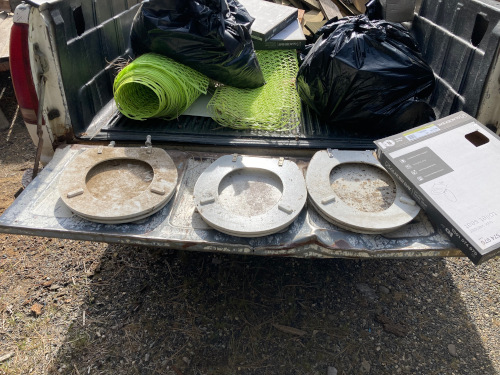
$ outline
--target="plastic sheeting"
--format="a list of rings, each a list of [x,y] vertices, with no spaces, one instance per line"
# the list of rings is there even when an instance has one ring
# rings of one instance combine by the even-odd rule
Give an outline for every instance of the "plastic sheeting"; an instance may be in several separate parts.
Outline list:
[[[371,21],[364,15],[354,17],[349,17],[338,20],[333,19],[318,31],[318,38],[304,59],[297,76],[297,88],[301,99],[319,115],[323,121],[334,126],[344,126],[354,130],[382,134],[394,133],[434,120],[434,113],[431,107],[423,101],[434,89],[434,75],[431,69],[422,58],[416,43],[410,34],[402,25],[383,21]]]

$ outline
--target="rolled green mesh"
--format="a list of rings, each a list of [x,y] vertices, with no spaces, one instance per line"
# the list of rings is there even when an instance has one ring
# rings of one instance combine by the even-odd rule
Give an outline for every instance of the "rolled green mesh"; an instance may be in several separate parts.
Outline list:
[[[218,87],[208,105],[208,110],[211,117],[222,126],[238,129],[251,129],[273,131],[288,131],[298,126],[300,121],[300,99],[296,90],[295,81],[298,70],[298,62],[295,50],[264,50],[256,51],[259,63],[263,72],[266,82],[264,86],[254,89],[240,89],[228,86]]]
[[[200,73],[169,58],[149,52],[137,58],[120,71],[116,77],[113,86],[114,98],[121,113],[132,119],[143,120],[153,117],[164,118],[170,120],[178,117],[203,93],[207,92],[209,79]]]

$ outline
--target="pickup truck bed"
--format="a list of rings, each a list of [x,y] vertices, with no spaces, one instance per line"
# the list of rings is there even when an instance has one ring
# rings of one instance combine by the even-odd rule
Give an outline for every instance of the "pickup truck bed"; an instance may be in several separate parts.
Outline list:
[[[30,24],[40,32],[32,37],[31,43],[37,42],[42,52],[49,61],[46,100],[43,104],[45,127],[51,128],[49,138],[56,150],[52,160],[0,218],[0,232],[164,247],[190,250],[304,257],[406,257],[461,256],[461,252],[421,212],[415,220],[396,231],[382,235],[366,235],[343,230],[327,222],[308,204],[292,225],[283,232],[260,238],[242,238],[226,235],[209,228],[195,211],[192,195],[197,176],[220,155],[236,153],[265,156],[282,156],[294,161],[304,170],[315,151],[326,148],[349,149],[373,149],[377,134],[363,135],[324,126],[305,108],[301,126],[291,133],[276,133],[241,131],[222,128],[209,118],[185,116],[173,121],[153,120],[142,122],[127,119],[117,112],[112,95],[112,83],[116,72],[114,64],[118,59],[133,57],[128,41],[130,26],[139,6],[137,0],[99,2],[88,0],[65,1],[28,1]],[[500,114],[498,106],[500,67],[498,60],[500,33],[500,3],[493,1],[423,0],[411,26],[426,58],[436,74],[437,88],[429,100],[439,118],[463,109],[498,133]],[[107,225],[90,222],[73,215],[63,204],[58,194],[57,183],[62,170],[84,147],[116,141],[118,146],[143,146],[147,135],[152,135],[153,146],[165,148],[178,165],[179,180],[177,193],[167,206],[149,218],[131,224]],[[37,74],[34,70],[33,76],[36,83]]]
[[[130,28],[139,6],[138,1],[113,1],[107,6],[98,6],[88,0],[82,0],[77,7],[71,2],[55,2],[49,9],[54,24],[55,42],[59,56],[62,80],[70,114],[73,134],[79,139],[114,140],[138,141],[144,139],[146,134],[161,142],[197,143],[214,145],[251,146],[261,147],[276,146],[318,149],[328,147],[332,148],[369,149],[374,147],[372,141],[385,135],[375,133],[369,135],[357,134],[341,129],[333,129],[319,122],[314,114],[304,108],[301,127],[290,133],[260,133],[222,128],[210,118],[195,118],[185,115],[174,121],[151,120],[144,122],[131,120],[120,115],[116,116],[116,109],[113,105],[112,83],[117,70],[112,63],[119,59],[129,59],[134,56],[128,41]],[[498,129],[498,113],[490,113],[495,106],[488,92],[494,89],[487,86],[497,62],[500,33],[500,3],[490,0],[460,2],[456,0],[440,1],[424,0],[410,28],[421,48],[424,57],[434,70],[438,85],[429,100],[439,118],[462,110],[479,119],[482,123]]]

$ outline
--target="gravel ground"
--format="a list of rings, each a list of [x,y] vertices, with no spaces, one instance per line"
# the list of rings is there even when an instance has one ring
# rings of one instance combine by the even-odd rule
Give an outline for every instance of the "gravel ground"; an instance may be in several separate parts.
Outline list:
[[[220,255],[0,234],[0,374],[165,374],[169,375],[210,374],[457,374],[500,374],[500,259],[476,267],[465,258],[402,260],[312,260]],[[16,107],[8,73],[0,75],[0,106],[9,120],[15,119],[10,129],[1,132],[4,141],[0,146],[0,212],[10,205],[25,170],[33,165],[34,150],[21,120],[15,120]]]

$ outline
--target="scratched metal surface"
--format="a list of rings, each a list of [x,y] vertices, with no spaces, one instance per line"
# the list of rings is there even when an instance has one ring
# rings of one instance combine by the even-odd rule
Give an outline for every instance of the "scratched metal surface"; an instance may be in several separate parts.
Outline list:
[[[224,234],[209,227],[195,210],[193,198],[193,189],[199,174],[222,154],[191,153],[179,151],[167,151],[177,165],[179,177],[176,194],[164,208],[155,214],[138,222],[115,225],[94,223],[73,215],[60,198],[57,187],[59,178],[64,168],[86,147],[74,145],[57,151],[53,159],[0,218],[0,232],[8,233],[104,242],[131,244],[200,251],[310,258],[314,257],[323,258],[339,257],[350,258],[399,258],[455,256],[463,256],[448,239],[438,232],[422,212],[416,219],[396,231],[382,235],[369,235],[353,233],[339,228],[323,219],[310,204],[306,205],[295,221],[282,232],[258,238],[242,238]],[[305,172],[307,160],[293,159]]]

